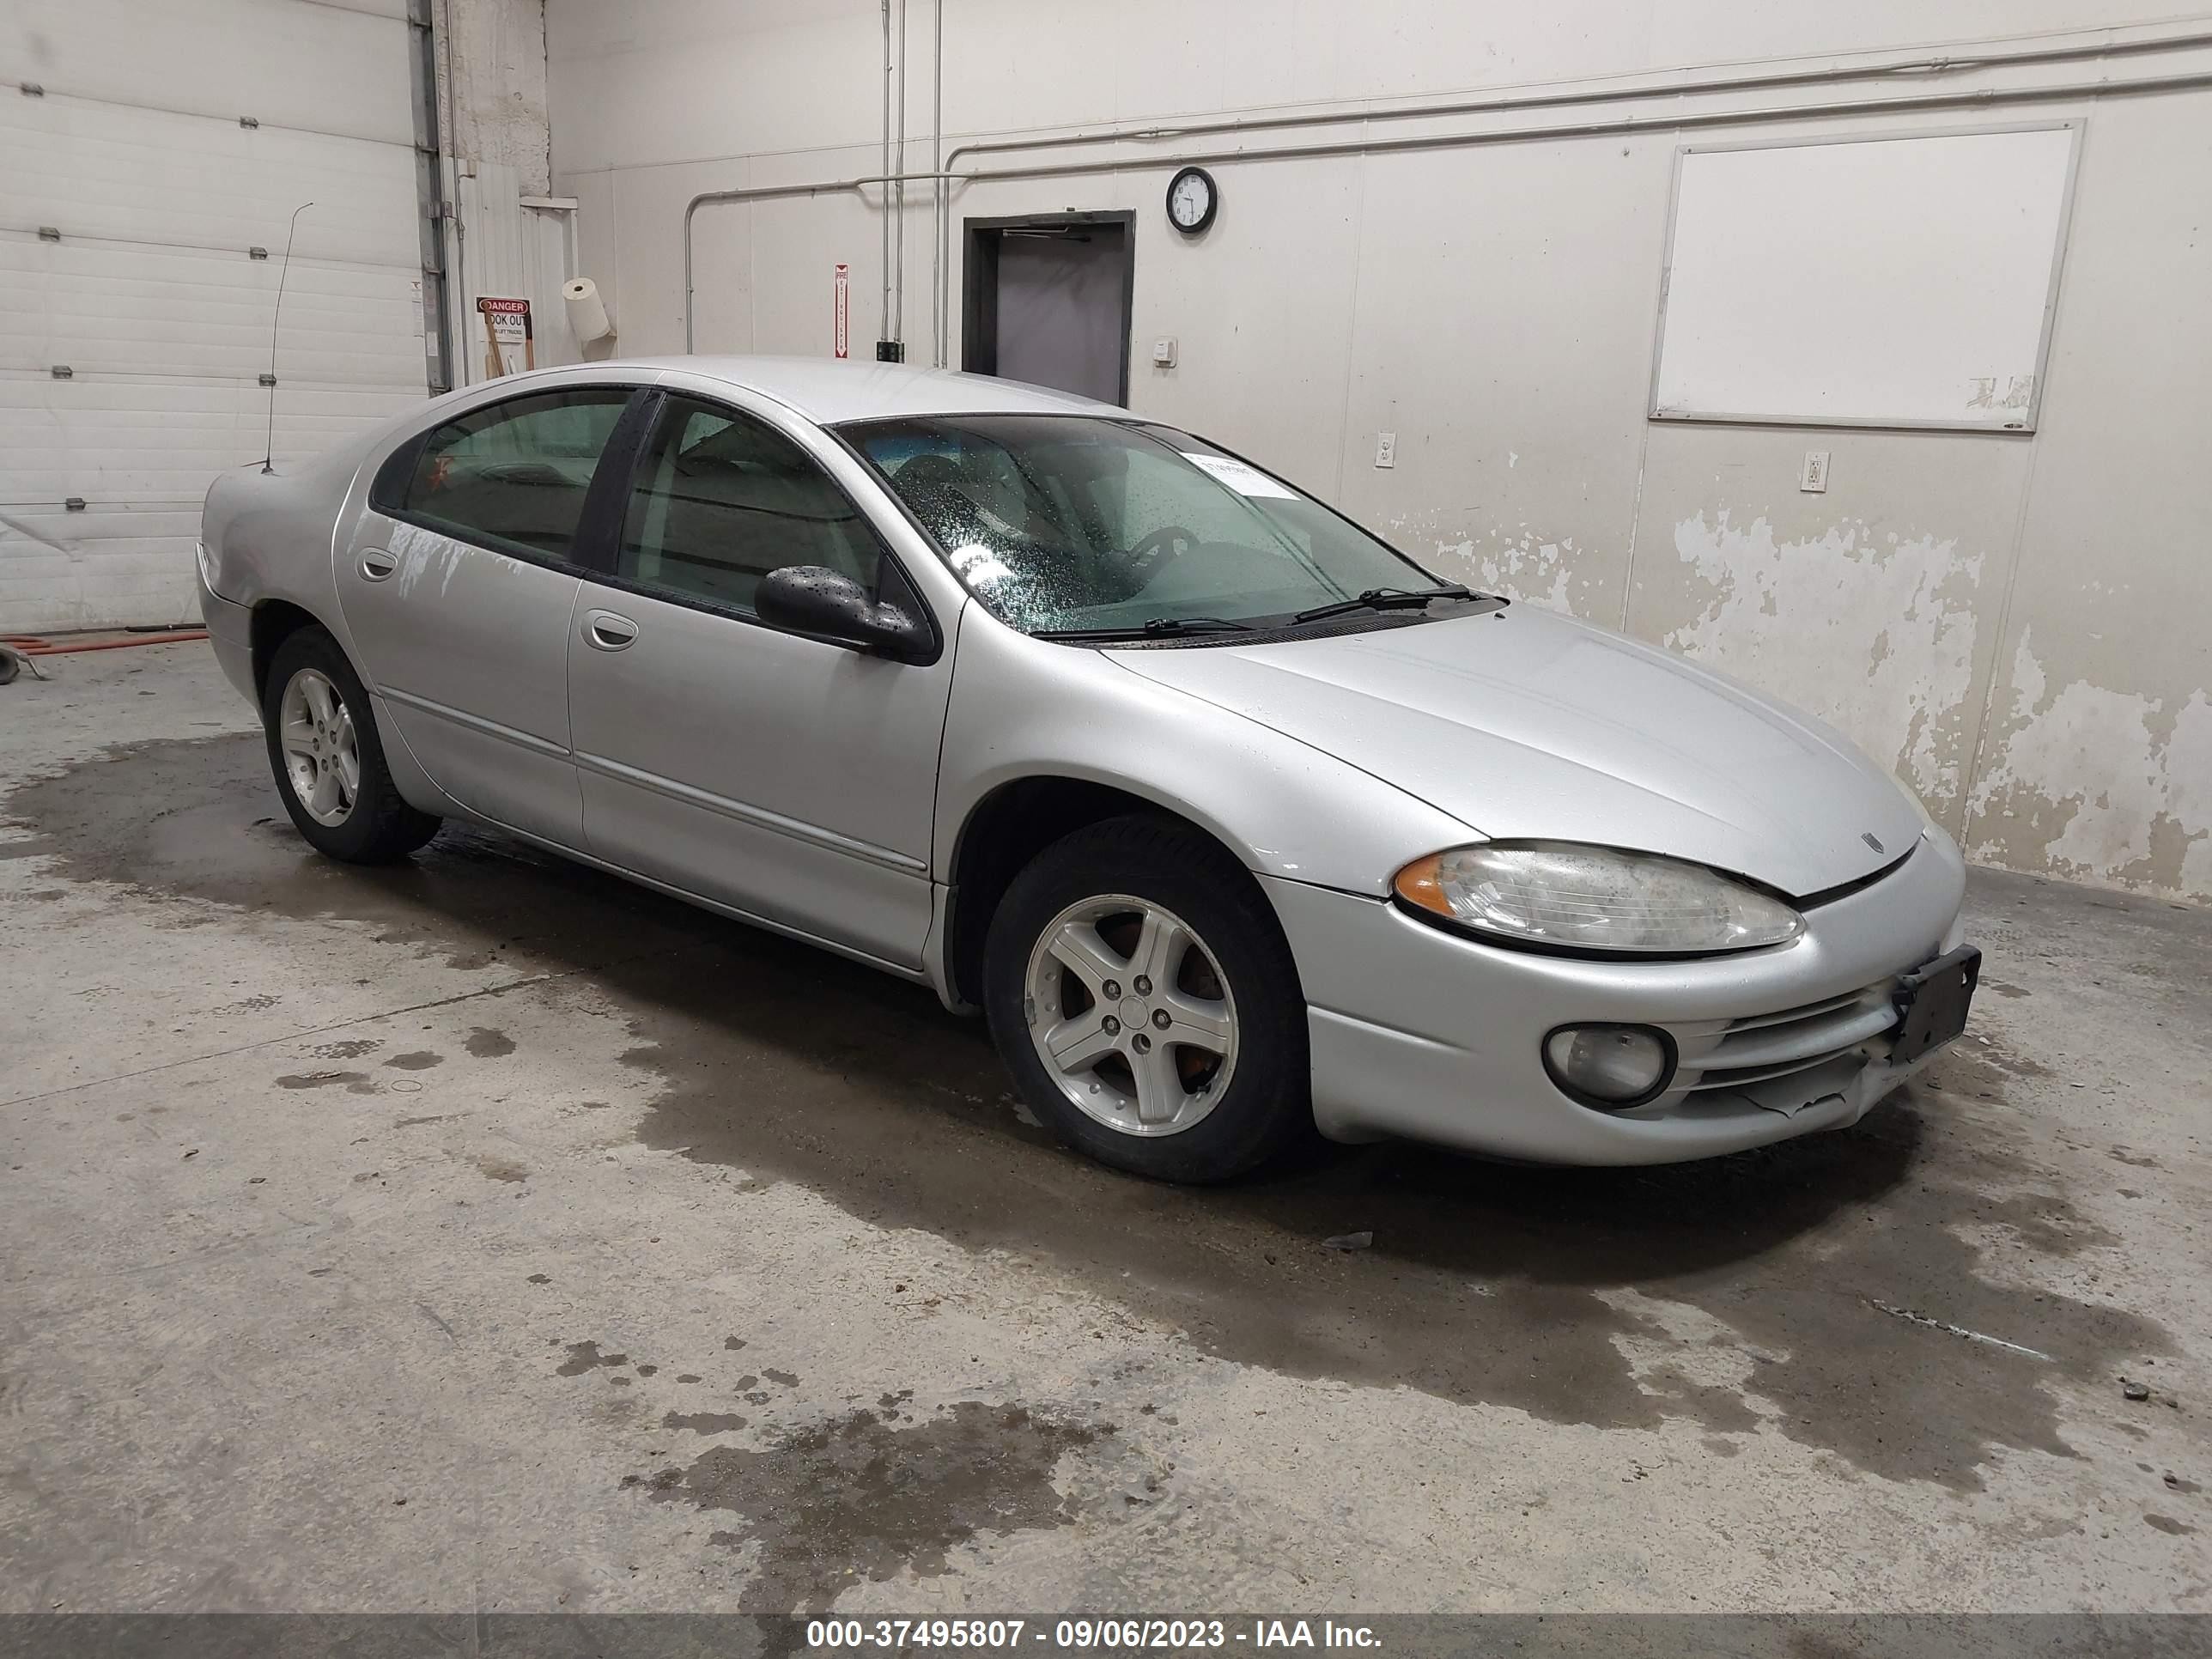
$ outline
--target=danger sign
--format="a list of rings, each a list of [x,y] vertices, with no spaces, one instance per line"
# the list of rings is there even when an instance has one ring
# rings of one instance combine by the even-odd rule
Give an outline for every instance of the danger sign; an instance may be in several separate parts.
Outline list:
[[[477,310],[484,315],[492,338],[501,344],[521,344],[532,337],[529,301],[521,299],[480,297],[476,301]]]
[[[529,300],[525,299],[479,296],[475,302],[484,325],[487,374],[495,377],[511,371],[513,366],[506,361],[503,348],[519,346],[523,349],[525,368],[534,368],[534,341]]]

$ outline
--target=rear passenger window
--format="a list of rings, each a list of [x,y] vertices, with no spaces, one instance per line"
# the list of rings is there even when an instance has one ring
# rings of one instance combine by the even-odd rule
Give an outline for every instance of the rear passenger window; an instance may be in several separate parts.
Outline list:
[[[780,568],[811,565],[829,567],[877,592],[882,550],[872,529],[840,489],[797,444],[769,427],[736,411],[675,395],[666,401],[640,470],[625,520],[617,569],[618,576],[721,605],[750,610],[761,577]]]
[[[594,470],[631,393],[627,387],[590,387],[550,392],[479,409],[435,430],[422,446],[405,497],[405,512],[456,535],[540,557],[568,560]]]

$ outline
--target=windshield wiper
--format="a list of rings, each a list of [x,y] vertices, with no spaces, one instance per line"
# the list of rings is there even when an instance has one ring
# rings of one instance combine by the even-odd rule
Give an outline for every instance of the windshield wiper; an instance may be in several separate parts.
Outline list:
[[[1148,635],[1171,635],[1187,633],[1233,631],[1252,631],[1252,625],[1247,623],[1208,617],[1163,617],[1149,618],[1142,626],[1142,632]]]
[[[1417,592],[1392,587],[1365,590],[1354,598],[1301,611],[1295,616],[1294,622],[1301,623],[1321,620],[1364,610],[1381,611],[1401,609],[1419,609],[1437,599],[1467,599],[1475,597],[1465,586],[1453,584]]]
[[[1107,629],[1039,631],[1034,637],[1060,640],[1123,640],[1165,637],[1233,631],[1253,631],[1251,623],[1216,617],[1152,617],[1138,627]]]

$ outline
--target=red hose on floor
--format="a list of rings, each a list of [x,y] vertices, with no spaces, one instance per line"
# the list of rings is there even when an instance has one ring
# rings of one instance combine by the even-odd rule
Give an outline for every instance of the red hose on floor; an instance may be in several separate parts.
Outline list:
[[[38,636],[0,635],[0,644],[6,644],[26,657],[65,654],[116,649],[143,645],[202,641],[209,637],[204,629],[157,633],[123,639],[77,643],[55,643]]]

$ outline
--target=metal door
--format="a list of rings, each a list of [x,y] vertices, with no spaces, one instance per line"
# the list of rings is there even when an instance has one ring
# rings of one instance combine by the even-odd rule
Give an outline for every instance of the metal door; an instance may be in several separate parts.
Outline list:
[[[497,823],[571,847],[581,844],[581,800],[570,747],[567,681],[569,629],[580,587],[576,544],[599,462],[634,391],[625,385],[569,387],[478,406],[460,414],[380,474],[335,574],[359,670],[387,708],[398,734],[437,787],[465,807]]]
[[[365,679],[382,700],[407,747],[439,788],[464,806],[500,823],[572,846],[580,842],[580,799],[569,747],[566,681],[568,626],[580,585],[576,574],[538,565],[374,513],[365,514],[337,574],[341,600]]]
[[[1052,387],[1110,404],[1127,404],[1133,276],[1133,215],[1121,213],[968,222],[967,298],[962,363],[970,370]]]
[[[769,627],[750,614],[741,585],[714,592],[710,580],[688,576],[656,550],[633,513],[619,534],[615,574],[586,577],[567,646],[570,717],[590,851],[622,866],[862,956],[911,970],[920,965],[931,917],[930,857],[938,759],[951,675],[950,650],[928,665],[902,664]],[[787,493],[757,514],[743,504],[761,495],[742,479],[714,501],[715,479],[702,466],[681,484],[699,543],[716,555],[743,545],[763,568],[827,561],[802,543],[809,530]],[[850,520],[849,537],[881,548],[872,527],[797,436],[757,420],[745,429],[776,441],[779,454]],[[641,500],[679,408],[748,419],[737,409],[673,395],[637,472]]]

